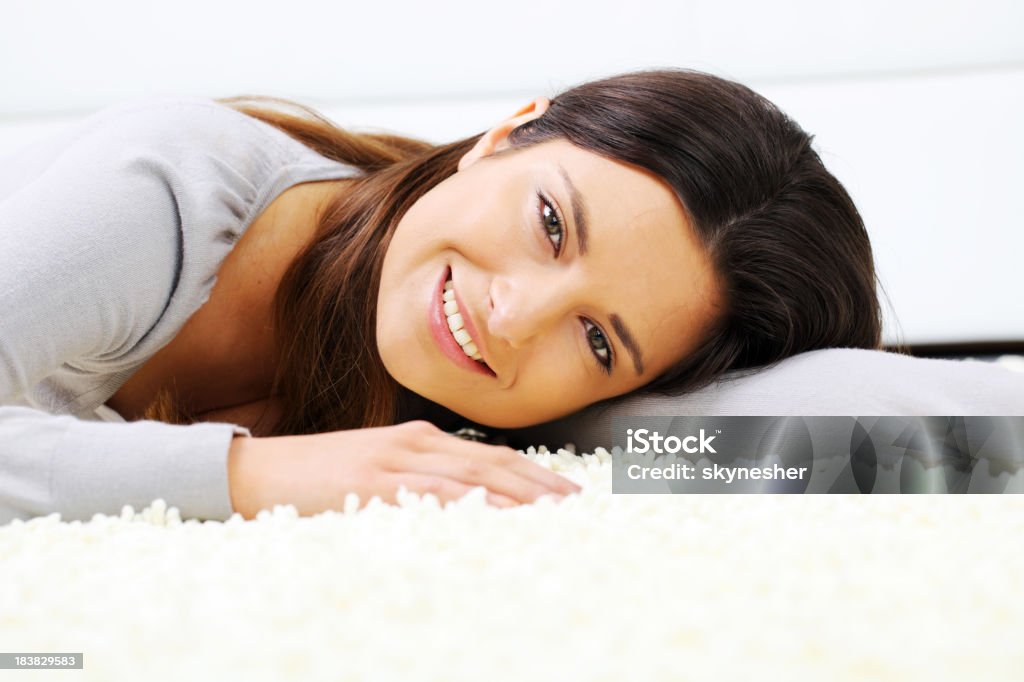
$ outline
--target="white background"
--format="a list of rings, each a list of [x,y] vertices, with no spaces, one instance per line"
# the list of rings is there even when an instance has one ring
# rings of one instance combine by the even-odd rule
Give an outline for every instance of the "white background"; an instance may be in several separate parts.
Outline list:
[[[549,95],[583,80],[639,68],[665,66],[693,67],[744,82],[773,100],[812,134],[825,162],[851,192],[871,232],[880,274],[894,310],[887,310],[885,339],[914,343],[1024,339],[1024,226],[1018,206],[1024,170],[1024,2],[989,0],[823,2],[819,1],[605,0],[405,3],[293,0],[289,2],[190,0],[162,3],[121,0],[4,0],[0,6],[0,156],[107,105],[139,96],[193,94],[214,97],[251,93],[285,96],[319,107],[342,125],[393,130],[441,142],[478,133],[538,95]]]

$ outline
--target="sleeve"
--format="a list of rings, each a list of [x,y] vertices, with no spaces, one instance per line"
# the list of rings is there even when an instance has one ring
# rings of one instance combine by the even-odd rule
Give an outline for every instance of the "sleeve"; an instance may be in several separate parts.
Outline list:
[[[118,121],[125,120],[138,127],[143,116],[83,124],[80,136],[64,146],[44,170],[15,188],[0,203],[0,405],[12,401],[64,363],[77,360],[111,361],[131,350],[158,321],[173,294],[182,265],[180,219],[169,164],[139,139],[140,135]],[[0,160],[7,170],[29,164],[17,154]]]
[[[117,515],[125,504],[141,510],[159,497],[179,509],[182,518],[226,520],[233,514],[228,484],[227,455],[233,435],[250,435],[247,429],[229,424],[213,423],[174,425],[151,421],[120,423],[82,421],[70,415],[55,415],[24,407],[0,406],[0,523],[58,512],[63,520],[89,520],[95,513]]]
[[[174,174],[160,154],[145,153],[145,119],[129,117],[127,124],[109,116],[85,123],[77,137],[62,136],[57,153],[34,147],[31,152],[53,154],[49,163],[13,186],[9,182],[0,196],[0,405],[14,403],[53,370],[76,361],[114,362],[138,344],[158,322],[175,291],[181,267],[182,240]],[[232,513],[227,482],[227,455],[232,436],[249,432],[229,424],[170,425],[157,422],[112,423],[91,422],[20,407],[0,407],[0,522],[60,511],[65,519],[88,518],[96,512],[117,513],[125,503],[144,506],[159,496],[180,509],[183,517],[225,519]],[[36,157],[19,159],[18,154],[0,159],[8,178],[17,167],[39,167]]]

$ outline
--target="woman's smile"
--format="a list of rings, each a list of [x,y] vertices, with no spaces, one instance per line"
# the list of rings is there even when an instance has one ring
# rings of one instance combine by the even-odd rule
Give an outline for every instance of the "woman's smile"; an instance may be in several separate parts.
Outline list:
[[[451,269],[447,266],[438,283],[435,287],[428,313],[428,323],[435,340],[443,353],[457,365],[471,371],[491,377],[497,376],[484,359],[482,341],[472,321],[471,313],[461,300],[454,288]]]

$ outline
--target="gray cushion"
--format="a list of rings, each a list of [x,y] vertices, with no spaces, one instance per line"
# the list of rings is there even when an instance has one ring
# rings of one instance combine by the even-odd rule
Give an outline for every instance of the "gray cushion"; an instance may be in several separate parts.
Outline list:
[[[598,445],[608,447],[612,440],[612,417],[633,415],[782,416],[943,416],[1024,415],[1024,375],[996,364],[971,360],[925,359],[881,351],[853,349],[829,349],[804,353],[787,359],[771,367],[751,372],[731,373],[718,383],[683,396],[632,395],[605,406],[596,406],[560,420],[506,433],[510,445],[544,444],[551,448],[574,442],[578,452],[590,452]]]

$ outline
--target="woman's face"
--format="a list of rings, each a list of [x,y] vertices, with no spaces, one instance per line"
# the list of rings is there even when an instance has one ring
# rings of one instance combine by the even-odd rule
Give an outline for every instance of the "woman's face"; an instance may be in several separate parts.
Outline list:
[[[420,198],[401,219],[386,253],[378,297],[376,338],[385,368],[402,386],[477,423],[506,429],[536,424],[570,414],[590,404],[641,387],[694,349],[715,313],[717,290],[713,271],[679,203],[669,186],[648,172],[596,155],[561,139],[493,155],[508,148],[504,138],[513,127],[544,112],[548,100],[539,99],[487,133],[462,160],[458,171]],[[444,310],[445,279],[451,279],[454,300]],[[469,356],[479,354],[485,365]]]

